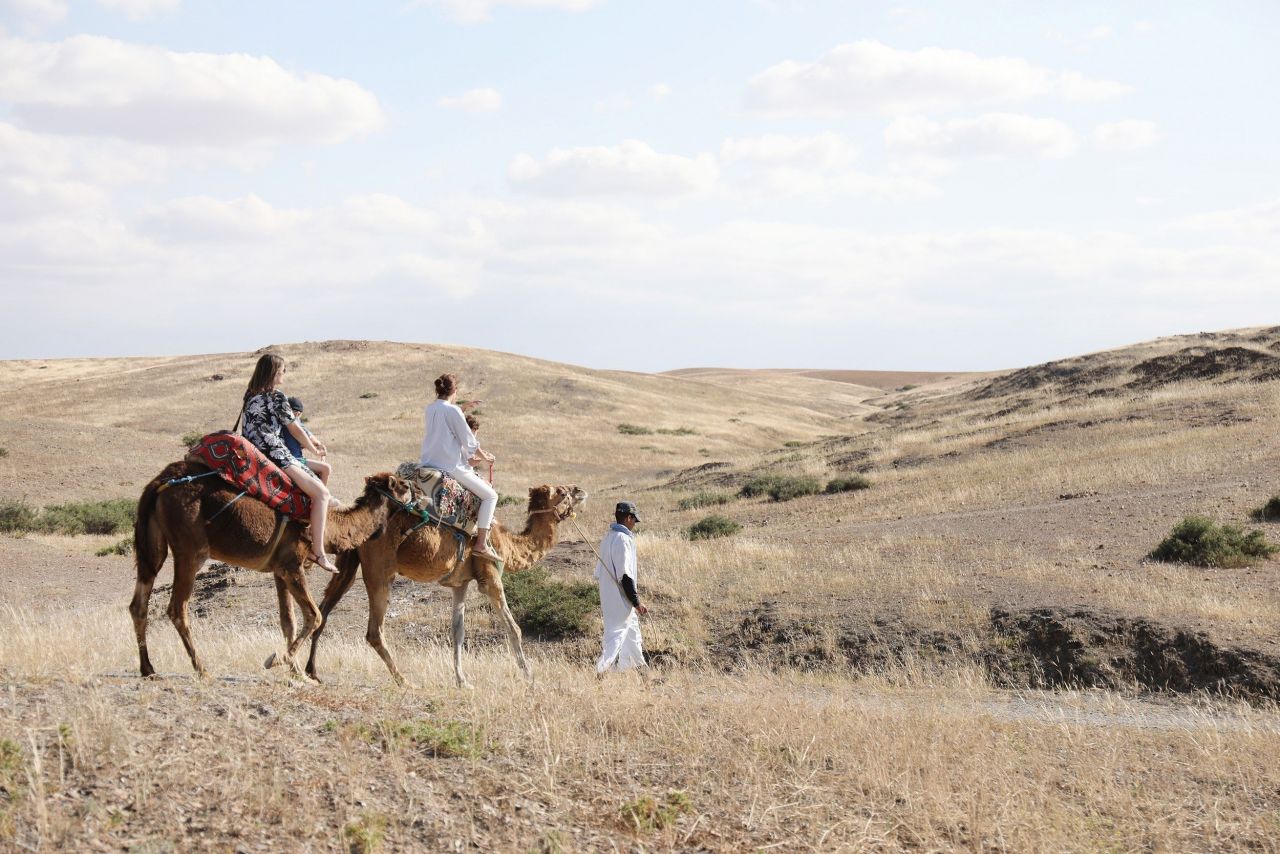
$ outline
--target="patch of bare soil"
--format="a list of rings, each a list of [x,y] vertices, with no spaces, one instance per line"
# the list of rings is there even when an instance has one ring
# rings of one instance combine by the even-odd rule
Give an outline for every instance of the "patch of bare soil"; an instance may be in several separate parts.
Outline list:
[[[1225,377],[1233,381],[1261,381],[1280,377],[1280,358],[1251,348],[1234,346],[1216,349],[1196,347],[1185,348],[1174,353],[1150,358],[1133,366],[1131,372],[1138,376],[1125,387],[1137,389],[1151,389],[1177,382],[1193,380],[1214,380]]]
[[[711,662],[726,670],[759,664],[779,670],[825,670],[870,674],[916,662],[973,665],[985,671],[994,684],[1016,689],[1101,688],[1124,691],[1136,689],[1180,693],[1199,691],[1257,700],[1280,700],[1280,657],[1250,647],[1217,643],[1205,633],[1144,618],[1132,618],[1084,608],[1043,607],[1008,610],[992,607],[987,623],[972,635],[917,624],[899,614],[866,615],[850,612],[834,624],[826,615],[797,617],[776,602],[762,602],[728,623],[711,642]]]

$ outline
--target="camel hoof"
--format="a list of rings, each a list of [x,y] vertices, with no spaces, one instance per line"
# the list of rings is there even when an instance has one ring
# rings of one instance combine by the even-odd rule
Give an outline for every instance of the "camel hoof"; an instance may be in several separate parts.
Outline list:
[[[276,652],[272,652],[265,660],[263,666],[264,668],[269,670],[281,664],[280,657]]]
[[[475,686],[468,681],[464,680],[460,680],[458,683],[458,688],[467,691],[475,691]]]

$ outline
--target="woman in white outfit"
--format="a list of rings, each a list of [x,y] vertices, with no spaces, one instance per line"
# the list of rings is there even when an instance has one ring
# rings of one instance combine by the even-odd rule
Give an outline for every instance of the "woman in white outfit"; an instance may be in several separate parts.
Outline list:
[[[477,474],[472,466],[479,462],[494,463],[495,457],[483,450],[467,422],[463,410],[455,404],[458,382],[454,374],[444,374],[435,380],[437,399],[425,408],[425,433],[422,445],[420,464],[444,471],[481,499],[477,523],[477,536],[472,552],[496,561],[501,559],[488,544],[488,536],[499,497],[493,487]],[[469,406],[478,405],[479,401],[474,401]]]

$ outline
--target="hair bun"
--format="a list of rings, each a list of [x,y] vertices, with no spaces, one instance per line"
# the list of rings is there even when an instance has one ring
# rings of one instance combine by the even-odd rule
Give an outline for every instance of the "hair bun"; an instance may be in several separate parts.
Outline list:
[[[446,373],[437,378],[434,383],[436,392],[439,398],[447,398],[455,392],[457,387],[457,379],[455,375]]]

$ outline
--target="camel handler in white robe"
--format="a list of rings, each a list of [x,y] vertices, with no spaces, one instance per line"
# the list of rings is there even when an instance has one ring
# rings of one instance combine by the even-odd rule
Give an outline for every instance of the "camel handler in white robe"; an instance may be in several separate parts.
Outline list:
[[[630,501],[622,501],[616,505],[614,522],[601,542],[594,576],[598,582],[604,622],[602,654],[597,663],[597,674],[602,676],[607,671],[620,671],[647,666],[643,653],[639,617],[649,611],[639,600],[637,589],[637,556],[633,532],[640,519],[636,505]]]

